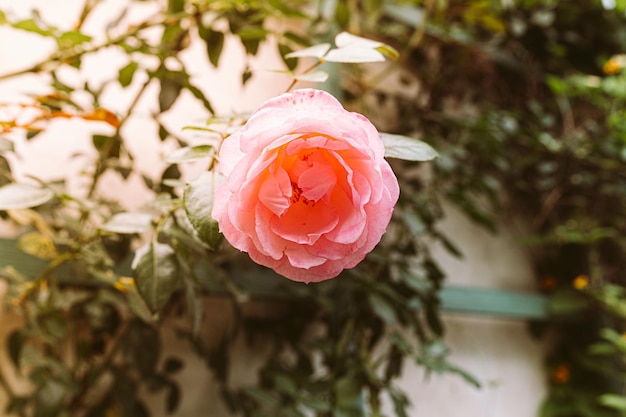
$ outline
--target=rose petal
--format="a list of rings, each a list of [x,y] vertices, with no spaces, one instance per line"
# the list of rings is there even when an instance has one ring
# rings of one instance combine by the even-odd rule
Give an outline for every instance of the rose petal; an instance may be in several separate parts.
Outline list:
[[[337,182],[337,173],[327,164],[317,162],[313,162],[312,166],[301,174],[298,179],[298,186],[302,191],[302,197],[315,202],[325,196],[330,195]]]
[[[301,268],[308,269],[322,265],[328,261],[326,258],[322,257],[315,256],[306,251],[305,246],[293,246],[285,251],[285,254],[287,257],[290,265],[296,268]]]
[[[299,244],[312,245],[318,240],[320,236],[334,229],[337,225],[339,221],[337,210],[334,206],[321,201],[314,204],[301,202],[294,204],[279,218],[274,216],[271,220],[271,230],[279,236],[289,241]]]
[[[282,215],[290,206],[290,198],[292,195],[292,189],[290,185],[290,179],[286,171],[279,167],[275,172],[269,173],[260,186],[258,198],[271,212],[278,216]]]

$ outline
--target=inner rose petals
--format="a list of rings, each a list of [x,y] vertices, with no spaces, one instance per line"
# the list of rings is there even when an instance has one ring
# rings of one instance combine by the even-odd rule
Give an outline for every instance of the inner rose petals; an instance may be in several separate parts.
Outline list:
[[[297,184],[298,188],[302,190],[301,196],[310,201],[316,202],[323,198],[328,202],[331,193],[337,182],[337,173],[328,164],[317,162],[312,162],[310,169],[305,170],[298,178]]]
[[[308,203],[301,201],[298,203],[294,204],[280,217],[275,216],[271,220],[271,228],[272,232],[285,239],[294,243],[311,245],[315,243],[321,235],[329,232],[335,228],[339,221],[339,216],[336,208],[322,201],[315,203]]]
[[[341,188],[337,187],[333,192],[331,199],[331,204],[337,208],[337,212],[339,217],[339,221],[337,227],[327,233],[326,238],[333,242],[344,244],[349,244],[354,243],[363,232],[367,223],[364,211],[362,207],[355,207],[352,203],[351,196],[347,195]]]
[[[259,189],[258,199],[263,204],[273,213],[278,216],[282,215],[290,206],[290,199],[292,196],[292,189],[289,175],[287,173],[282,167],[278,167],[274,172],[270,172],[264,179]]]

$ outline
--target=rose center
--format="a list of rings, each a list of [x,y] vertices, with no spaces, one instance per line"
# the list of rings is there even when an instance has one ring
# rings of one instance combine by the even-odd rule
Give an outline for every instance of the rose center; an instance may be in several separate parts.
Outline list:
[[[337,183],[338,173],[325,156],[325,150],[315,149],[303,152],[290,161],[285,168],[289,175],[291,184],[292,192],[290,200],[291,204],[302,203],[307,206],[311,206],[321,200],[329,202],[331,194]]]

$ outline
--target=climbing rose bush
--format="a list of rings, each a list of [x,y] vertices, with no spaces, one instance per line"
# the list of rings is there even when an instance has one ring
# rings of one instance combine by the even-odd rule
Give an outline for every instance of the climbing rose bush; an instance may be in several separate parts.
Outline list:
[[[317,282],[336,277],[343,269],[355,267],[378,243],[387,227],[399,195],[398,182],[384,156],[384,148],[378,132],[368,119],[357,113],[347,111],[332,95],[316,89],[302,89],[270,99],[257,109],[242,128],[224,140],[219,153],[219,170],[226,178],[216,189],[212,214],[224,236],[235,248],[247,252],[253,260],[292,280],[304,282]]]

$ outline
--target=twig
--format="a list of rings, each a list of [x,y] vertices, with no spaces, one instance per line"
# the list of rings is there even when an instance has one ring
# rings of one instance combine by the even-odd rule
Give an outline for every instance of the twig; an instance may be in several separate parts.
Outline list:
[[[318,61],[309,67],[299,74],[299,75],[303,75],[308,73],[322,64],[324,61],[323,59],[319,59]],[[285,92],[289,92],[295,85],[298,81],[299,80],[294,77],[292,81],[288,87],[287,88]]]
[[[93,179],[87,194],[87,198],[91,198],[96,190],[101,175],[107,170],[105,165],[108,154],[114,144],[114,140],[112,139],[103,147],[94,172]],[[152,79],[153,78],[148,78],[139,91],[129,106],[125,115],[120,120],[113,137],[117,138],[121,138],[120,133],[122,127],[132,114],[134,109],[145,92]]]

